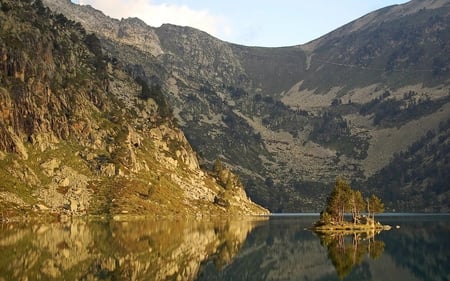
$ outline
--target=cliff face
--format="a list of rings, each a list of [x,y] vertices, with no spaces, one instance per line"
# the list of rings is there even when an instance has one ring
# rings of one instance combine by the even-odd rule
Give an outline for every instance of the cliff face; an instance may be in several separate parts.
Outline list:
[[[216,178],[200,168],[196,155],[183,133],[178,127],[158,85],[149,84],[119,60],[104,53],[99,40],[94,34],[88,34],[80,24],[67,19],[62,14],[54,15],[38,1],[13,1],[1,0],[0,5],[0,183],[2,218],[33,210],[46,213],[116,215],[124,214],[145,215],[183,215],[190,216],[265,213],[266,211],[250,201],[239,184],[227,189],[218,183]],[[217,204],[219,198],[227,204]]]
[[[195,29],[170,25],[152,28],[135,19],[113,20],[91,7],[72,4],[69,0],[45,1],[46,5],[76,21],[80,21],[90,31],[98,35],[106,52],[128,63],[135,73],[144,73],[146,81],[157,81],[165,90],[166,98],[191,144],[208,164],[218,158],[232,165],[242,177],[250,197],[275,211],[319,211],[332,183],[338,175],[353,179],[355,184],[371,189],[369,193],[378,193],[390,208],[409,210],[448,210],[448,189],[441,186],[450,179],[441,176],[448,167],[445,161],[448,157],[449,83],[448,37],[450,1],[412,1],[405,4],[388,7],[367,15],[306,45],[282,48],[267,48],[247,47],[226,43]],[[433,165],[424,173],[421,159]],[[122,32],[120,26],[127,26]]]

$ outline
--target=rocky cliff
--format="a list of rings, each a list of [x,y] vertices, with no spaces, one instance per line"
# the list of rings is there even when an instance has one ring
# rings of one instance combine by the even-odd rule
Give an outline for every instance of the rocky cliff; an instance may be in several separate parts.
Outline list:
[[[2,219],[21,214],[30,215],[30,211],[63,215],[99,215],[103,216],[134,215],[175,215],[186,216],[255,214],[268,212],[247,198],[239,180],[226,187],[216,174],[200,168],[196,155],[183,133],[177,126],[170,107],[165,100],[161,87],[143,79],[146,74],[129,67],[119,59],[104,52],[100,41],[95,34],[86,32],[82,25],[68,19],[61,14],[54,14],[39,1],[15,1],[1,0],[0,5],[0,205]]]
[[[241,177],[251,198],[275,211],[319,211],[332,184],[338,174],[351,179],[354,183],[380,195],[390,209],[440,211],[448,210],[449,197],[447,183],[449,131],[448,122],[450,117],[449,90],[449,31],[450,3],[446,0],[411,1],[405,4],[387,7],[367,15],[335,31],[305,45],[282,48],[268,48],[248,47],[226,43],[192,28],[167,25],[156,28],[147,26],[137,19],[111,19],[91,7],[72,4],[69,0],[44,1],[45,4],[75,21],[81,22],[86,29],[98,35],[106,52],[128,63],[135,73],[145,73],[145,80],[161,83],[166,97],[187,137],[204,162],[210,164],[218,158],[234,167]],[[430,169],[423,170],[422,163],[431,163]]]

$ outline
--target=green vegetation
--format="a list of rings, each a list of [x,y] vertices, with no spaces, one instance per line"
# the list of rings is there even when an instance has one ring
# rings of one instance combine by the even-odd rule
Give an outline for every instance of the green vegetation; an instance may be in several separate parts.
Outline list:
[[[448,197],[448,185],[450,181],[450,173],[448,173],[450,149],[450,119],[445,122],[441,122],[437,130],[431,130],[421,138],[410,146],[404,152],[396,153],[390,163],[374,175],[367,180],[366,185],[375,188],[371,191],[383,196],[382,199],[387,202],[390,209],[397,209],[417,211],[440,212],[448,212],[450,204]]]
[[[360,114],[364,115],[373,114],[373,124],[377,126],[388,127],[398,127],[412,120],[414,120],[434,112],[442,106],[450,101],[450,95],[434,100],[427,96],[424,98],[417,98],[418,93],[411,91],[404,94],[402,99],[397,99],[389,98],[392,94],[387,90],[383,95],[361,106],[360,110]]]
[[[384,211],[384,205],[377,196],[372,195],[364,200],[361,192],[352,189],[347,181],[339,176],[336,181],[334,189],[328,198],[325,210],[321,212],[319,221],[314,225],[314,231],[319,235],[322,245],[327,248],[329,257],[336,270],[338,276],[341,280],[349,274],[355,265],[360,265],[363,261],[364,257],[368,256],[373,259],[378,258],[383,253],[385,244],[381,241],[375,241],[376,231],[390,228],[387,226],[383,226],[374,220],[375,213],[380,213]],[[344,214],[351,213],[352,222],[345,221]],[[368,216],[361,215],[365,210],[368,214]]]
[[[327,204],[324,211],[321,212],[319,221],[315,225],[315,230],[337,230],[369,228],[377,228],[382,226],[376,223],[375,222],[374,217],[376,213],[384,212],[384,205],[376,195],[372,195],[368,198],[365,201],[360,191],[356,191],[352,189],[347,181],[339,177],[336,181],[333,191],[327,199]],[[344,220],[344,215],[347,213],[351,213],[352,217],[352,221],[351,223]],[[362,216],[361,213],[365,211],[368,213],[369,217]]]
[[[350,105],[335,105],[323,112],[320,117],[312,119],[311,122],[313,126],[309,139],[323,145],[323,146],[332,148],[341,154],[357,159],[365,159],[367,156],[367,152],[369,145],[368,141],[362,136],[354,135],[352,134],[347,120],[343,117],[345,113],[350,113],[356,110]]]
[[[108,78],[107,77],[107,71],[106,69],[107,65],[105,57],[102,50],[101,43],[97,36],[94,34],[89,34],[85,37],[84,41],[89,49],[94,55],[94,57],[91,61],[91,63],[95,66],[96,72],[97,77],[103,80]]]

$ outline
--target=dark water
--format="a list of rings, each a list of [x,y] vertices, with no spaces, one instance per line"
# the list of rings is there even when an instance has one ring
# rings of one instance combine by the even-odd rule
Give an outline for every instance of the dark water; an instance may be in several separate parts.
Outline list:
[[[194,281],[213,280],[450,280],[450,216],[397,215],[378,217],[382,223],[400,227],[374,236],[361,234],[345,236],[321,237],[306,229],[316,220],[318,216],[279,216],[264,220],[247,219],[215,222],[179,220],[137,221],[122,222],[114,221],[87,222],[81,220],[63,224],[59,223],[38,225],[0,224],[0,281],[7,280],[190,280]]]

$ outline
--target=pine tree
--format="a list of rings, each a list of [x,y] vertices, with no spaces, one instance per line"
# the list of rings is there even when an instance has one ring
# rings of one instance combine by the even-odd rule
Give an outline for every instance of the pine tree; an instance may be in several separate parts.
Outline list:
[[[380,213],[384,212],[384,205],[381,200],[380,198],[373,194],[368,198],[367,203],[367,210],[369,214],[369,217],[371,214],[372,218],[373,219],[374,219],[375,213]]]
[[[364,210],[366,205],[365,204],[362,194],[360,191],[353,191],[351,195],[351,199],[350,200],[352,216],[353,223],[357,223],[360,216],[361,211],[363,211]]]
[[[331,216],[333,221],[340,223],[342,223],[344,219],[344,213],[351,208],[350,203],[350,198],[352,193],[352,189],[347,181],[340,177],[338,177],[336,181],[335,186],[331,194],[327,200],[327,205],[326,212]]]

